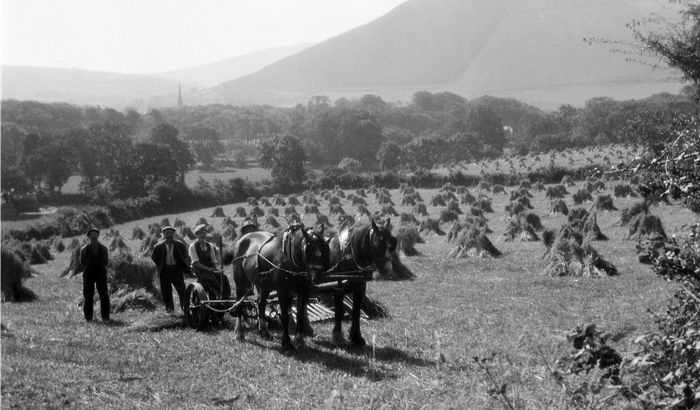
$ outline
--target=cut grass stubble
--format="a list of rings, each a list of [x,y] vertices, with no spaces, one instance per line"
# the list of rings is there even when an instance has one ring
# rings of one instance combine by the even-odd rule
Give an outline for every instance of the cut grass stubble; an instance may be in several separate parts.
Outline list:
[[[187,407],[316,408],[341,407],[379,408],[386,403],[393,408],[451,408],[457,403],[466,408],[502,408],[488,392],[491,385],[484,371],[473,363],[473,357],[496,355],[489,365],[493,374],[509,384],[507,393],[514,402],[528,408],[562,408],[567,399],[549,376],[539,350],[550,362],[569,351],[563,335],[577,325],[592,322],[609,331],[626,333],[629,339],[655,327],[645,309],[660,310],[673,290],[635,259],[634,242],[623,240],[629,228],[619,226],[620,212],[599,212],[597,223],[610,238],[601,251],[619,269],[619,276],[601,279],[544,276],[543,244],[539,242],[499,242],[500,258],[447,259],[456,245],[440,235],[421,233],[425,242],[414,245],[422,256],[402,257],[402,261],[415,275],[414,281],[375,281],[368,283],[368,296],[385,304],[390,318],[362,322],[362,331],[370,346],[365,348],[335,347],[331,342],[332,322],[314,323],[317,337],[309,340],[309,349],[284,355],[279,352],[279,329],[273,329],[274,340],[263,340],[253,330],[246,333],[246,343],[234,343],[231,316],[225,317],[223,326],[198,333],[185,326],[183,317],[167,317],[161,304],[154,312],[130,310],[113,315],[114,324],[85,323],[77,304],[81,291],[81,277],[61,278],[59,272],[69,265],[71,252],[56,253],[56,259],[38,267],[39,274],[25,282],[40,298],[33,303],[3,304],[2,374],[4,403],[34,407],[67,403],[76,407],[159,408]],[[531,203],[546,229],[555,229],[567,221],[564,215],[546,218],[551,204],[544,191],[532,191]],[[670,229],[690,219],[688,212],[656,212]],[[192,227],[202,215],[211,216],[213,208],[176,216]],[[114,227],[122,233],[162,220],[161,216]],[[497,236],[504,232],[508,221],[491,216],[487,224]],[[509,203],[508,195],[493,195],[493,209],[500,211]],[[235,204],[223,206],[224,213],[240,223]],[[438,190],[419,190],[423,199],[437,196]],[[140,240],[123,239],[132,250],[139,250]],[[413,206],[397,205],[397,213],[413,213]],[[209,223],[219,230],[224,218],[210,217]],[[436,222],[440,208],[428,207],[429,215]],[[634,200],[620,197],[618,207],[630,206]],[[322,202],[319,211],[329,216],[329,205]],[[452,223],[442,223],[436,227],[449,232]],[[371,213],[382,208],[378,204],[367,205]],[[340,200],[343,207],[354,209],[350,201]],[[625,351],[625,339],[614,348]],[[397,191],[391,191],[393,199],[401,197]],[[420,222],[429,217],[415,214]]]

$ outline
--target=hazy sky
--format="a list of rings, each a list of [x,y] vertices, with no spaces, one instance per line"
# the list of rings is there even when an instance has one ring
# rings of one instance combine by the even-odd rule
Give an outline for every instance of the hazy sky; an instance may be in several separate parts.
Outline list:
[[[308,42],[317,43],[369,22],[385,14],[407,0],[0,0],[2,4],[2,64],[75,68],[125,73],[150,74],[205,64],[273,47]]]

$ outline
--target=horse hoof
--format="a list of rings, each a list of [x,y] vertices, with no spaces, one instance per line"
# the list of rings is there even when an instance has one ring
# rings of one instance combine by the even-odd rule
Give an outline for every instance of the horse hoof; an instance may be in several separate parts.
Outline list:
[[[235,338],[236,342],[244,342],[244,336],[242,335],[236,335]]]
[[[347,342],[342,333],[342,331],[333,331],[332,336],[333,343],[337,345],[342,345],[347,343]]]
[[[297,335],[295,338],[295,344],[297,349],[303,349],[307,348],[307,345],[305,340],[303,336],[301,335]]]
[[[354,346],[359,346],[361,347],[366,346],[366,342],[364,338],[360,336],[356,336],[351,338],[351,341]]]

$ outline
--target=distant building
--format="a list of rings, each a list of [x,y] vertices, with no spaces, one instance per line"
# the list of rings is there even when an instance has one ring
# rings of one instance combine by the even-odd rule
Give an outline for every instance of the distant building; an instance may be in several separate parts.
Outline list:
[[[183,107],[183,103],[181,91],[181,85],[179,81],[178,83],[178,100],[177,104],[178,108],[182,108]]]

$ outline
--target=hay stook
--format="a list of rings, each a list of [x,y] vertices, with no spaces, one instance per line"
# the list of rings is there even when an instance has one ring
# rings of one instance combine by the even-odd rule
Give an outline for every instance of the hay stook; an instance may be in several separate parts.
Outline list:
[[[464,229],[459,233],[457,240],[457,247],[448,254],[448,257],[453,258],[477,257],[481,258],[492,257],[496,258],[502,256],[502,254],[492,243],[484,233],[475,227],[471,226]]]

